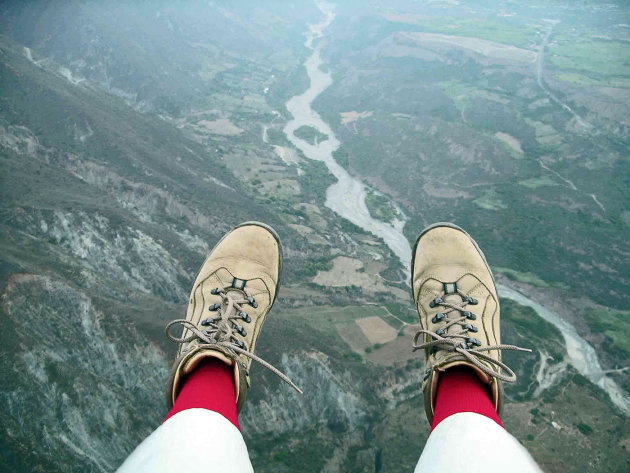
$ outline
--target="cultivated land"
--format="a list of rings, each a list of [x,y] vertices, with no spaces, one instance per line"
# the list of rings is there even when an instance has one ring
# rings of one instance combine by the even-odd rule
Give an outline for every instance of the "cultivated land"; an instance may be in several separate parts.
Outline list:
[[[411,339],[418,327],[409,288],[401,278],[401,264],[382,241],[332,213],[325,205],[326,190],[335,180],[322,163],[307,160],[281,133],[290,117],[283,103],[310,87],[302,63],[308,54],[302,33],[323,16],[314,4],[306,1],[291,9],[281,4],[191,2],[186,10],[163,4],[78,4],[76,16],[38,1],[27,11],[15,4],[0,6],[3,35],[0,39],[1,261],[4,360],[0,374],[0,471],[66,471],[69,463],[82,471],[113,471],[127,455],[164,418],[163,385],[174,348],[162,335],[165,322],[182,314],[198,264],[226,230],[244,220],[263,220],[277,228],[285,247],[284,285],[259,341],[257,353],[292,376],[307,394],[298,397],[258,365],[252,369],[253,385],[241,420],[255,471],[401,471],[413,468],[428,433],[420,393],[424,354],[411,352]],[[465,227],[480,243],[499,279],[561,313],[596,350],[603,366],[630,393],[630,348],[628,246],[630,227],[629,68],[625,50],[630,39],[628,6],[475,1],[464,4],[396,2],[343,2],[322,41],[322,54],[335,82],[312,104],[342,143],[334,158],[373,188],[366,201],[371,216],[388,222],[406,214],[405,234],[411,242],[426,224],[449,219]],[[630,424],[600,389],[578,374],[569,363],[562,334],[530,310],[504,299],[502,329],[504,342],[534,348],[532,356],[505,353],[505,361],[519,373],[519,383],[507,387],[506,425],[548,472],[629,470]],[[299,131],[312,144],[329,138],[311,127]],[[46,327],[45,336],[33,336],[33,327]]]

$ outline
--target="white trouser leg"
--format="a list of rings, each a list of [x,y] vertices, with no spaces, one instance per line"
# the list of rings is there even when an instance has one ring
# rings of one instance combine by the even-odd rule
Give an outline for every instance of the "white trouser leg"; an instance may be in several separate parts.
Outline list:
[[[415,470],[416,473],[542,473],[539,467],[521,444],[503,428],[490,419],[479,414],[467,412],[451,415],[438,424],[429,437]]]
[[[220,414],[204,409],[196,408],[182,411],[170,418],[141,443],[132,453],[119,469],[117,473],[188,473],[192,472],[205,473],[253,473],[246,445],[240,432],[233,424]]]

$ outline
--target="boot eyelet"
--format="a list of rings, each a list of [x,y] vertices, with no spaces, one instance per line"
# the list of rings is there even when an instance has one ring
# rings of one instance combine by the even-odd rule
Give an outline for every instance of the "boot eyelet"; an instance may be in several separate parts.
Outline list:
[[[429,307],[431,308],[435,308],[438,305],[442,303],[443,303],[443,299],[441,297],[437,297],[429,303]]]
[[[436,331],[436,334],[440,336],[443,336],[445,334],[445,330],[444,329],[440,329]]]
[[[222,307],[220,303],[214,303],[214,304],[210,306],[208,310],[211,311],[215,311]]]
[[[462,327],[468,331],[473,332],[473,333],[478,332],[478,328],[469,323],[467,323]]]
[[[218,295],[219,293],[219,288],[215,288],[211,290],[211,294],[214,295]]]
[[[201,323],[202,326],[208,326],[216,321],[215,320],[214,318],[206,318],[208,319],[204,319]]]
[[[469,311],[464,311],[463,314],[467,319],[472,320],[476,320],[476,315],[472,313]]]
[[[437,313],[432,319],[432,323],[434,323],[434,324],[439,322],[445,318],[445,314],[443,313]]]
[[[245,322],[246,323],[250,323],[251,321],[251,317],[246,312],[242,311],[238,313],[240,314],[239,315]]]

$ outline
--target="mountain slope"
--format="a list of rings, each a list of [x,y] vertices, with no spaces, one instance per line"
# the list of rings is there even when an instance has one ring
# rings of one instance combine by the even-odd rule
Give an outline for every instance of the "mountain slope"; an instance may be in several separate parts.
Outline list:
[[[309,85],[301,64],[306,55],[302,33],[320,17],[314,3],[271,2],[263,7],[256,2],[141,2],[137,4],[112,1],[0,3],[0,232],[3,329],[0,333],[0,471],[112,471],[166,415],[163,397],[167,366],[176,348],[162,335],[165,322],[182,314],[190,285],[203,258],[226,229],[247,219],[263,220],[278,229],[285,248],[286,265],[282,288],[256,352],[288,374],[306,393],[300,397],[265,370],[254,365],[248,404],[240,419],[256,471],[396,471],[413,468],[428,432],[421,401],[422,355],[409,350],[416,320],[407,285],[398,281],[401,264],[382,241],[335,215],[325,205],[326,189],[334,180],[321,163],[311,162],[294,149],[280,131],[289,118],[283,102]],[[546,471],[567,471],[588,465],[594,471],[626,471],[630,432],[626,420],[604,394],[569,367],[562,335],[529,309],[503,300],[503,340],[536,349],[532,356],[505,355],[508,363],[521,375],[518,383],[508,388],[506,426],[528,447]],[[397,94],[375,94],[364,105],[375,113],[338,127],[352,169],[390,179],[389,169],[374,167],[366,143],[381,142],[392,161],[424,124],[439,124],[459,139],[490,153],[492,168],[478,170],[492,177],[531,169],[498,153],[497,142],[457,123],[459,109],[438,94],[425,108],[398,110]],[[412,213],[408,234],[432,215],[449,215],[448,205],[405,190],[413,176],[398,172],[401,194],[396,201]],[[330,65],[341,86],[329,91],[339,101],[322,111],[334,124],[340,111],[355,110],[379,78],[354,90],[335,60]],[[497,196],[490,193],[476,203],[464,196],[457,211],[469,216],[476,235],[495,235],[480,225],[496,210]],[[544,284],[511,256],[498,253],[495,240],[487,242],[507,277]],[[340,16],[339,45],[360,36],[361,27]],[[366,326],[377,319],[391,336],[377,342]],[[618,362],[624,336],[614,337],[608,363]],[[385,84],[396,84],[385,63],[372,63]],[[385,128],[380,120],[389,113],[404,112],[398,125]],[[605,312],[598,323],[611,323],[622,313]],[[471,163],[451,156],[451,167],[466,167]],[[611,336],[608,324],[595,336]],[[327,45],[331,57],[344,51]],[[409,84],[400,92],[421,90]],[[389,143],[396,132],[401,143]]]

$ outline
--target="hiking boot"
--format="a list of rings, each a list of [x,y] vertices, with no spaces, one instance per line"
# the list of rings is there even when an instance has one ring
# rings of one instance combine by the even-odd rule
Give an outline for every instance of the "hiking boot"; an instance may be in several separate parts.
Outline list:
[[[167,407],[171,408],[181,387],[184,376],[192,372],[203,358],[216,358],[233,367],[238,412],[242,410],[250,383],[249,373],[251,362],[255,360],[267,367],[301,393],[299,389],[284,375],[254,354],[256,343],[265,319],[276,298],[283,261],[279,237],[271,227],[257,222],[245,222],[227,233],[216,245],[202,266],[194,283],[189,302],[186,319],[171,321],[166,328],[167,337],[181,344],[172,366],[166,391]],[[175,325],[180,325],[184,328],[181,337],[175,337],[170,332]]]
[[[412,257],[412,290],[420,321],[421,329],[414,338],[414,350],[424,349],[427,366],[422,386],[427,417],[432,422],[435,397],[440,373],[456,366],[469,366],[490,389],[495,409],[500,414],[503,403],[503,381],[514,382],[516,378],[515,373],[501,361],[501,350],[516,350],[529,351],[509,345],[501,345],[500,334],[500,313],[499,300],[493,276],[482,252],[474,240],[462,229],[451,223],[437,223],[424,230],[416,242]],[[422,343],[417,343],[422,336]]]

